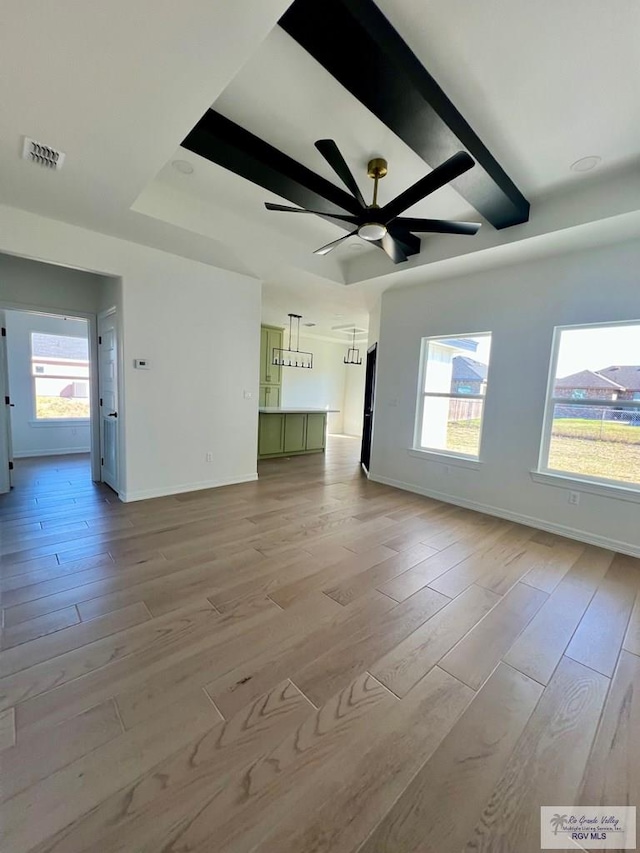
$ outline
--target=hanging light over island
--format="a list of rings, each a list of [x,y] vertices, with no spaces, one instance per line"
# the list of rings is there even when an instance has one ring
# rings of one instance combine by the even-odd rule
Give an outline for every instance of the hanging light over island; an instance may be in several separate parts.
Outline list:
[[[356,329],[354,325],[353,331],[353,335],[352,346],[348,348],[347,353],[343,360],[345,364],[350,365],[362,365],[362,359],[359,350],[355,345]]]
[[[272,364],[278,366],[311,369],[313,368],[313,353],[300,350],[299,346],[300,340],[300,322],[302,315],[288,313],[289,321],[289,340],[288,347],[284,348],[274,347],[272,351]],[[293,344],[293,325],[294,319],[296,322],[296,344],[294,348]]]

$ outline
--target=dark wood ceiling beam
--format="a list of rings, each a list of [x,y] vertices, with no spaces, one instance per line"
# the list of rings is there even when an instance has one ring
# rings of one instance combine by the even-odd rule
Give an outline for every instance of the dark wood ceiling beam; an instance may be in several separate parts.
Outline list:
[[[476,160],[476,166],[451,184],[473,207],[498,229],[526,222],[529,217],[529,203],[456,108],[372,0],[296,0],[280,20],[280,26],[306,50],[350,92],[433,168],[460,150],[465,150]]]
[[[183,147],[229,170],[263,188],[301,207],[328,213],[343,213],[356,214],[360,212],[360,207],[354,197],[214,110],[210,108],[182,143]],[[351,231],[353,226],[331,220],[335,224]]]

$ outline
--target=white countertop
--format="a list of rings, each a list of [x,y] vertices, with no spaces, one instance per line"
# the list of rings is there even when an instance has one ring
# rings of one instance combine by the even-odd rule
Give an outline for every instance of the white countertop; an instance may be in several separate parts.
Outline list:
[[[321,413],[325,414],[330,413],[337,413],[341,410],[334,409],[316,408],[311,408],[307,407],[303,408],[299,407],[290,408],[286,407],[260,407],[258,412],[266,414],[277,414],[300,413],[304,414],[317,413]]]

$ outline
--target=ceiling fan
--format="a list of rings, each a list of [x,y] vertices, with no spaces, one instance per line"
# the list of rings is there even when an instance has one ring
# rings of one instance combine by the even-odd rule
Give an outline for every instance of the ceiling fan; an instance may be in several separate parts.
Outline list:
[[[355,235],[382,248],[395,264],[403,262],[419,250],[419,242],[413,233],[437,233],[467,235],[477,234],[481,223],[402,217],[403,212],[435,191],[455,179],[475,165],[470,155],[462,151],[458,152],[383,207],[377,204],[378,183],[388,172],[388,162],[380,157],[369,161],[367,175],[374,180],[373,201],[368,206],[347,164],[334,141],[327,138],[316,142],[316,147],[354,197],[361,210],[355,215],[348,212],[330,213],[280,205],[266,202],[265,207],[272,211],[313,214],[353,225],[355,229],[348,234],[315,250],[315,254],[326,255],[348,238]]]

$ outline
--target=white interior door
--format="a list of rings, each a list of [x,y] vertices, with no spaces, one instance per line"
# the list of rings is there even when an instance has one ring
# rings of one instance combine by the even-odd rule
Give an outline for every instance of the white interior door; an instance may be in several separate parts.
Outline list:
[[[104,315],[100,315],[98,319],[99,381],[101,472],[101,479],[117,492],[119,487],[118,476],[119,449],[118,444],[118,391],[117,387],[118,367],[117,315],[114,310]]]
[[[0,325],[1,329],[0,346],[0,494],[9,492],[12,484],[12,464],[13,460],[11,434],[10,406],[8,372],[7,349],[7,343],[4,311],[0,311]]]

